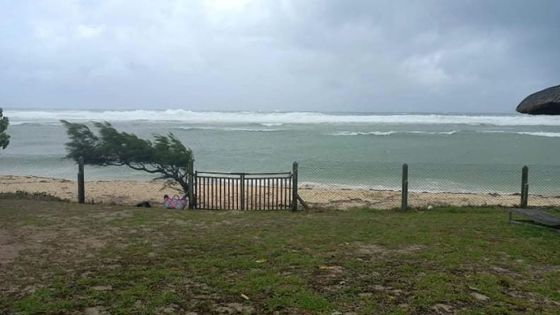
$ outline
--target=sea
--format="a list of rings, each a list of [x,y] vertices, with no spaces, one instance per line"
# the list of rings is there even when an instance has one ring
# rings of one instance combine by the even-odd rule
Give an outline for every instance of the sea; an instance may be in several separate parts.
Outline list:
[[[410,191],[494,193],[515,193],[520,191],[522,166],[529,166],[529,189],[532,194],[560,196],[560,116],[532,116],[517,114],[411,113],[258,112],[242,111],[220,112],[201,112],[182,109],[154,110],[79,110],[31,109],[25,110],[4,108],[4,115],[10,118],[8,132],[11,136],[11,144],[0,152],[0,175],[20,175],[75,179],[78,166],[71,160],[66,159],[65,143],[69,140],[60,119],[75,122],[109,121],[116,129],[151,139],[152,135],[172,133],[193,150],[196,170],[203,171],[245,172],[276,172],[291,171],[293,161],[298,161],[300,183],[309,186],[393,190],[400,190],[403,163],[408,165]],[[122,167],[108,167],[86,166],[86,180],[150,180],[151,175]]]

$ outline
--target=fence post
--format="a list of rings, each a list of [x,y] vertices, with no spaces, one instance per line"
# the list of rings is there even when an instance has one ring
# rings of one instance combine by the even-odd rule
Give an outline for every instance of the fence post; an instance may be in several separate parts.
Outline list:
[[[408,207],[408,166],[405,162],[402,166],[402,189],[401,194],[402,192],[401,201],[401,210],[406,210]]]
[[[246,174],[242,173],[240,175],[240,197],[239,195],[240,201],[240,206],[241,210],[245,210],[245,175]]]
[[[292,188],[292,209],[293,211],[297,211],[298,195],[298,164],[297,162],[293,162],[292,177],[293,181]]]
[[[81,205],[85,203],[85,194],[84,173],[84,161],[83,157],[79,157],[78,162],[78,173],[77,177],[78,185],[78,201]]]
[[[522,169],[521,190],[521,196],[520,207],[522,208],[526,208],[528,204],[528,190],[529,186],[528,181],[528,166],[524,166]]]
[[[194,187],[194,161],[191,157],[188,162],[187,168],[187,172],[188,190],[189,209],[194,209],[196,202],[194,199],[194,195],[193,191]]]

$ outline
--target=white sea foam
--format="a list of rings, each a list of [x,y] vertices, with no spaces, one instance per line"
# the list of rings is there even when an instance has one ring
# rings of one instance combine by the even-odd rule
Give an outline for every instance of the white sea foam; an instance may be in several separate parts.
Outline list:
[[[329,134],[335,136],[387,136],[397,134],[409,134],[432,135],[452,135],[457,133],[459,131],[454,130],[450,131],[377,131],[365,132],[343,131]]]
[[[280,123],[276,122],[277,123],[261,123],[260,125],[267,127],[269,127],[282,126],[283,124],[284,123]]]
[[[254,128],[249,128],[227,127],[218,127],[203,126],[199,127],[178,127],[178,129],[187,130],[206,130],[225,131],[229,131],[248,132],[275,132],[284,130],[282,129],[276,129]]]
[[[497,131],[491,130],[493,131],[488,130],[490,131],[479,131],[479,133],[490,133],[509,134],[513,134],[522,135],[533,136],[544,137],[555,138],[560,137],[560,133],[556,132],[546,132],[542,131],[532,132],[526,132],[520,131],[520,132],[500,131],[495,130]]]
[[[459,132],[456,130],[452,130],[450,131],[411,131],[408,133],[415,134],[419,134],[436,135],[453,135]]]
[[[560,116],[493,115],[451,115],[429,114],[370,114],[358,115],[342,114],[344,115],[312,112],[263,113],[259,112],[200,112],[178,109],[169,109],[167,110],[126,110],[118,111],[114,110],[106,111],[76,110],[5,110],[5,114],[13,121],[57,121],[61,119],[76,121],[94,120],[99,121],[133,121],[137,120],[154,121],[173,121],[193,123],[246,123],[269,124],[283,124],[287,123],[298,124],[345,123],[382,124],[411,124],[442,125],[446,124],[459,125],[524,126],[540,125],[545,126],[560,126]]]
[[[525,135],[535,136],[546,137],[551,137],[555,138],[556,137],[560,137],[560,133],[550,132],[518,132],[518,134]]]
[[[40,126],[60,126],[63,124],[58,121],[39,121],[41,122],[35,121],[14,121],[10,120],[10,125],[15,126],[35,125]]]
[[[303,189],[327,189],[356,190],[365,190],[388,191],[397,191],[401,188],[397,185],[392,186],[390,185],[377,185],[355,184],[346,184],[324,183],[307,181],[300,184]]]
[[[396,131],[385,131],[387,132],[382,131],[362,132],[344,131],[340,131],[342,132],[338,132],[330,134],[330,135],[337,136],[362,136],[366,135],[383,136],[388,136],[396,133]]]

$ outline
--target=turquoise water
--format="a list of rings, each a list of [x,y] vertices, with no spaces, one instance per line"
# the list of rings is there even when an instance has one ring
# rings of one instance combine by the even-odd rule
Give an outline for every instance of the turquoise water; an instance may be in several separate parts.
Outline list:
[[[12,135],[10,147],[0,153],[0,174],[31,175],[74,179],[77,169],[73,162],[64,159],[66,134],[58,119],[67,119],[73,121],[110,120],[117,129],[148,137],[155,133],[165,134],[171,132],[194,150],[197,170],[248,172],[290,170],[292,161],[300,162],[300,178],[307,183],[385,189],[399,189],[402,163],[409,163],[410,189],[419,191],[518,192],[520,184],[521,166],[530,165],[530,192],[560,196],[560,117],[472,114],[439,115],[435,114],[333,114],[309,113],[252,113],[248,112],[204,113],[178,110],[156,111],[29,111],[4,109],[11,122],[8,132]],[[89,167],[85,170],[88,179],[150,179],[148,175],[125,168]]]

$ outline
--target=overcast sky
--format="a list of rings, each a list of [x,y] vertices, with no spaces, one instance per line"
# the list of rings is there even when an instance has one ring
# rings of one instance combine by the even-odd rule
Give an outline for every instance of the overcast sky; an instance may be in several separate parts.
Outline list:
[[[378,1],[324,0],[192,0],[34,1],[0,0],[0,106],[8,109],[36,107],[53,108],[176,108],[206,110],[421,112],[512,112],[525,95],[549,86],[560,84],[560,1],[548,0]]]

